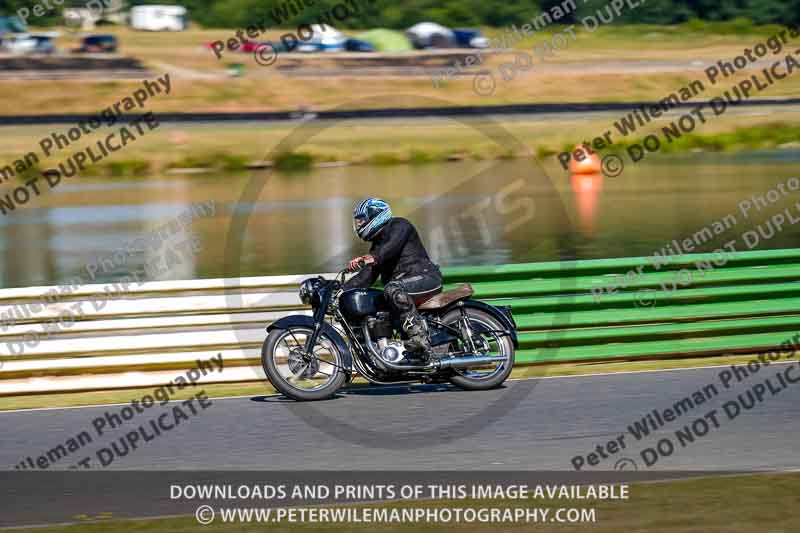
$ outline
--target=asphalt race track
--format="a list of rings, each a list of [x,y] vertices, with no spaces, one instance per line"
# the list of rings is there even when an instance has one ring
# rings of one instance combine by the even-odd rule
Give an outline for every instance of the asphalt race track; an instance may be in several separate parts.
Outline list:
[[[693,476],[797,469],[800,463],[796,448],[800,431],[800,363],[772,363],[738,382],[729,372],[729,390],[722,385],[727,367],[509,381],[504,389],[487,392],[465,392],[445,386],[368,387],[346,391],[331,401],[299,404],[277,396],[215,399],[202,410],[197,401],[149,407],[100,437],[92,423],[107,412],[119,413],[125,405],[0,413],[0,460],[7,470],[0,472],[0,494],[6,510],[0,517],[0,527],[70,523],[91,519],[192,515],[200,502],[171,495],[174,484],[216,486],[279,484],[306,485],[413,483],[490,483],[499,484],[580,483],[614,483]],[[674,418],[658,431],[638,440],[628,426],[656,409],[660,418]],[[160,419],[169,429],[129,449],[124,434],[133,435]],[[92,440],[60,457],[52,452],[84,430]],[[45,461],[51,456],[48,472],[22,470],[20,461]],[[752,398],[753,407],[737,414],[731,403],[740,393],[745,402]],[[64,470],[84,459],[93,469]],[[261,506],[292,505],[291,501],[263,500]],[[664,457],[654,460],[659,441]],[[576,473],[573,462],[585,465]]]
[[[504,389],[486,392],[467,392],[445,386],[375,387],[347,390],[331,401],[299,404],[277,396],[212,400],[212,405],[194,415],[184,406],[188,419],[124,455],[115,458],[107,468],[162,470],[427,470],[573,470],[572,459],[579,454],[585,457],[601,444],[609,457],[584,470],[638,469],[643,470],[788,470],[800,468],[796,446],[800,436],[800,382],[772,394],[768,389],[759,403],[730,420],[722,405],[770,376],[775,389],[782,387],[774,376],[793,367],[790,377],[800,377],[800,367],[795,364],[772,364],[726,390],[720,383],[720,373],[728,367],[511,381]],[[85,429],[94,441],[55,462],[50,469],[67,467],[90,455],[95,468],[102,469],[95,452],[174,406],[177,401],[164,408],[155,406],[99,438],[91,421],[109,410],[119,412],[120,407],[95,407],[0,413],[0,463],[9,470],[29,456],[35,459]],[[662,411],[712,384],[720,393],[696,405],[654,434],[637,440],[626,428],[655,409]],[[675,446],[674,452],[648,468],[639,452],[667,436]],[[693,428],[694,442],[680,441],[674,432],[688,425]],[[622,435],[627,447],[608,454],[607,442]],[[474,416],[486,408],[487,415]],[[716,416],[705,416],[714,409]]]

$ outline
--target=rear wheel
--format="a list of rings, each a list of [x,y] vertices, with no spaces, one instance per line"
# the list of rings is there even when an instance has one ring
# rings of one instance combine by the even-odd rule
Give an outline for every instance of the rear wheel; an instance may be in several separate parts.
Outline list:
[[[458,387],[468,390],[485,390],[498,387],[506,380],[513,368],[515,357],[515,350],[511,337],[500,332],[506,329],[505,325],[492,315],[482,310],[465,307],[466,321],[462,313],[462,309],[458,308],[446,313],[441,322],[461,331],[461,339],[450,347],[451,350],[458,350],[473,353],[477,355],[504,356],[505,360],[467,369],[455,369],[450,381]],[[468,337],[472,338],[472,347],[470,347]]]
[[[336,343],[322,332],[318,336],[310,357],[306,355],[305,346],[313,331],[310,327],[295,326],[285,329],[275,329],[270,332],[262,348],[262,366],[269,380],[278,391],[295,400],[302,401],[313,401],[327,399],[333,396],[346,381],[347,375],[343,362],[344,358]]]

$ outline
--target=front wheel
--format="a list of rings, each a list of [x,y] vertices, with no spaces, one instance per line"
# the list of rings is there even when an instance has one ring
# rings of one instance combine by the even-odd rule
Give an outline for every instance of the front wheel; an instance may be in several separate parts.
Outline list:
[[[477,355],[503,356],[506,360],[468,369],[455,370],[450,380],[454,385],[466,390],[486,390],[498,387],[506,380],[512,371],[515,359],[515,351],[513,342],[510,336],[502,333],[507,327],[492,315],[479,309],[465,307],[452,310],[445,314],[441,322],[460,331],[462,337],[455,348],[464,351],[472,351]],[[472,336],[472,349],[468,347],[467,335]],[[462,309],[466,316],[462,315]]]
[[[305,345],[313,332],[311,327],[294,326],[284,329],[272,329],[262,347],[262,366],[269,380],[278,391],[297,401],[312,401],[330,399],[345,382],[348,376],[343,356],[335,341],[322,332],[318,336],[310,357],[306,355]]]

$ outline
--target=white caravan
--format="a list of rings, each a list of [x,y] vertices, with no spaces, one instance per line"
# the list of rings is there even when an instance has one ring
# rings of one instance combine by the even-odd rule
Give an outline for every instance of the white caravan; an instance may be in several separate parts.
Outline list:
[[[142,5],[131,8],[131,26],[135,29],[151,31],[182,31],[186,29],[188,24],[187,17],[187,11],[185,7],[174,5]]]

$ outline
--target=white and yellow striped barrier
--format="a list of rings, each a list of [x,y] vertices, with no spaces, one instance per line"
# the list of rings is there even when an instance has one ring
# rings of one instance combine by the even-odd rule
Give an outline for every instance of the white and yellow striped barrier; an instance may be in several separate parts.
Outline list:
[[[83,285],[51,302],[54,287],[31,287],[0,290],[0,363],[0,396],[9,395],[158,386],[194,366],[196,361],[222,354],[225,370],[210,374],[200,381],[207,383],[238,382],[265,379],[260,363],[260,347],[266,336],[265,326],[288,313],[309,313],[298,300],[297,289],[302,280],[317,275],[293,275],[226,279],[145,282],[109,290],[110,284]]]

